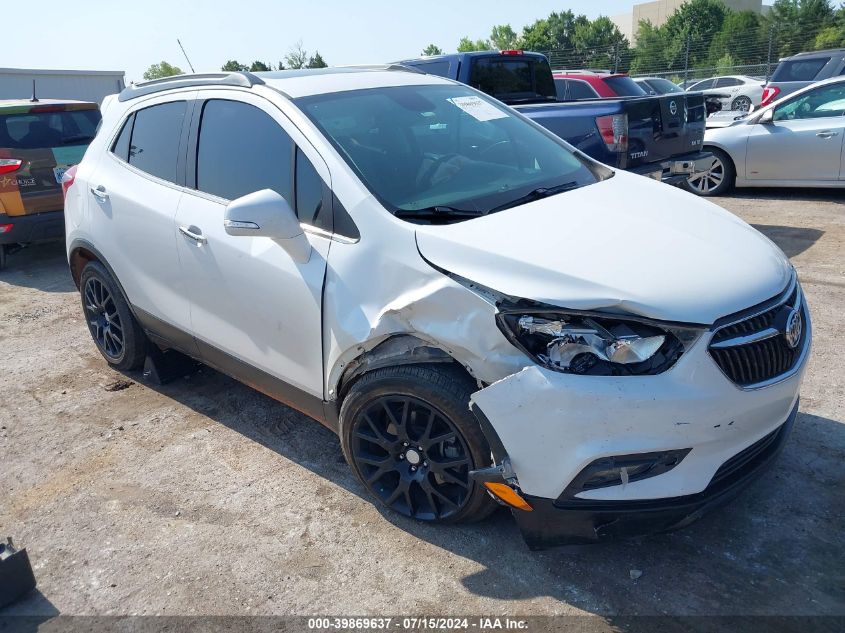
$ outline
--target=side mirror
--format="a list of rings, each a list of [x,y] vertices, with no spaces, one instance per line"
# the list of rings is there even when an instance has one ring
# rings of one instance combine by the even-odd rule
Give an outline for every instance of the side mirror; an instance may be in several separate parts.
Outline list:
[[[311,246],[300,225],[298,218],[284,197],[269,189],[264,189],[235,199],[227,205],[224,218],[224,227],[227,234],[234,236],[262,236],[272,239],[288,252],[293,259],[300,263],[306,263],[310,260]]]
[[[762,113],[762,114],[757,121],[757,123],[764,124],[773,123],[773,110],[771,108]]]

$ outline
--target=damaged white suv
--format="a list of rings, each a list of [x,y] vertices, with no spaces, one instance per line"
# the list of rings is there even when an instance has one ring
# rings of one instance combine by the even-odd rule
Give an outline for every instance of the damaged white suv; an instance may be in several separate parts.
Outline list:
[[[132,86],[103,104],[103,126],[83,159],[65,178],[68,259],[92,336],[105,359],[121,371],[138,368],[148,355],[176,349],[301,410],[339,433],[344,454],[362,483],[379,501],[402,515],[439,522],[479,519],[500,503],[510,505],[529,545],[534,548],[678,528],[737,491],[776,456],[796,416],[799,389],[810,347],[810,319],[793,267],[774,244],[730,213],[680,190],[603,166],[507,107],[462,84],[397,67],[182,76]]]

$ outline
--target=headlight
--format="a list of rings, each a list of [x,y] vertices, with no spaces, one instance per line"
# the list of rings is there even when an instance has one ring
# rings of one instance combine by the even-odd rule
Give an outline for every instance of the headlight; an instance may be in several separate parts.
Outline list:
[[[661,373],[671,367],[685,350],[689,348],[702,333],[701,329],[677,327],[654,323],[641,319],[592,314],[541,311],[532,313],[521,311],[502,311],[497,316],[499,327],[513,343],[539,364],[553,370],[569,373],[593,375],[644,375]]]

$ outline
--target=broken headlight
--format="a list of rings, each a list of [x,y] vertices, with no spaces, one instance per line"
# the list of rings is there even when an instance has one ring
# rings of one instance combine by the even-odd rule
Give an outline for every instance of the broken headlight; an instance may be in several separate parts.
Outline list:
[[[670,368],[701,334],[701,330],[660,325],[642,320],[619,317],[551,312],[528,313],[527,312],[499,312],[497,319],[499,326],[511,341],[539,364],[555,371],[588,375],[639,375],[658,374]]]

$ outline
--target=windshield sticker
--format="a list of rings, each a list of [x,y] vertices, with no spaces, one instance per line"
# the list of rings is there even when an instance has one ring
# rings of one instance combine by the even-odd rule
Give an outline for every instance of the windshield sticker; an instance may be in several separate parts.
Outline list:
[[[480,98],[475,96],[464,96],[447,99],[447,100],[477,120],[483,122],[497,119],[506,118],[508,115],[491,104]]]

